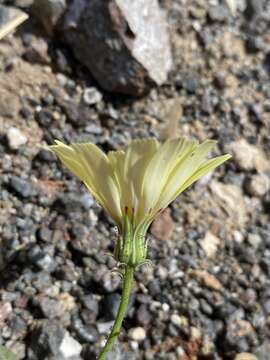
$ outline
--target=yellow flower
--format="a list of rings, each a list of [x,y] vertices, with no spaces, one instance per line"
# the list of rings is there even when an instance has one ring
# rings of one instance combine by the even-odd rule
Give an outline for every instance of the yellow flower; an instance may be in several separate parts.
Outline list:
[[[121,262],[137,265],[146,259],[147,249],[145,238],[146,231],[157,213],[168,206],[181,193],[198,179],[218,166],[231,157],[229,154],[207,160],[207,155],[217,142],[208,140],[201,144],[181,138],[168,140],[162,144],[153,138],[140,140],[134,140],[122,151],[111,151],[106,155],[96,145],[88,143],[66,145],[59,141],[55,141],[57,145],[49,146],[58,156],[68,169],[81,179],[99,203],[118,225],[121,235],[115,250],[115,258]]]

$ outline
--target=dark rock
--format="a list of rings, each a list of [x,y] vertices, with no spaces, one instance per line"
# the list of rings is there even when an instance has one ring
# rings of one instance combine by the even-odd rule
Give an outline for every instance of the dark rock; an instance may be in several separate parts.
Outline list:
[[[33,189],[31,183],[28,181],[23,179],[16,176],[12,176],[10,180],[10,185],[11,187],[20,197],[25,198],[29,198],[33,193]]]
[[[33,5],[32,7],[32,11],[34,14],[41,22],[49,34],[52,34],[53,31],[64,12],[66,8],[66,0],[35,0]]]
[[[56,59],[55,59],[58,70],[63,73],[71,73],[71,69],[68,61],[69,53],[68,55],[65,51],[65,48],[64,50],[57,48],[55,51],[55,55]]]
[[[156,279],[155,279],[148,284],[149,293],[154,297],[160,294],[161,294],[160,282]]]
[[[252,103],[254,104],[250,104],[249,109],[249,113],[251,117],[251,120],[255,123],[259,125],[261,125],[263,121],[262,120],[263,113],[263,109],[261,105],[260,104],[256,104]]]
[[[82,360],[79,356],[82,350],[82,346],[65,330],[58,325],[53,322],[49,323],[51,324],[45,323],[38,329],[33,332],[31,342],[31,346],[29,350],[28,356],[29,360],[47,360],[51,359],[56,360],[60,359],[63,360]]]
[[[270,52],[268,52],[265,56],[264,62],[264,66],[270,76]]]
[[[42,98],[42,104],[46,106],[46,105],[49,106],[53,105],[55,100],[55,98],[53,94],[51,93],[47,93],[49,94],[45,94]]]
[[[54,154],[50,151],[43,149],[41,149],[37,154],[35,158],[34,159],[35,162],[37,160],[45,163],[46,162],[48,163],[54,160],[55,160],[55,158]]]
[[[85,254],[90,255],[92,250],[89,246],[90,240],[88,234],[89,236],[89,232],[87,228],[87,227],[81,224],[74,224],[72,227],[71,234],[72,240],[71,244],[72,248]]]
[[[213,311],[212,307],[209,305],[205,299],[201,299],[200,301],[200,305],[201,309],[203,312],[204,313],[208,315],[212,315]]]
[[[95,322],[99,312],[99,302],[92,296],[94,295],[84,295],[81,299],[83,306],[84,304],[85,309],[82,310],[81,315],[81,316],[86,324],[91,324]]]
[[[82,304],[83,304],[85,308],[94,312],[97,314],[98,314],[98,302],[91,294],[89,295],[85,295],[81,298]]]
[[[146,305],[142,304],[138,309],[136,312],[136,317],[138,324],[142,326],[146,326],[150,324],[152,319],[150,312],[148,310]]]
[[[101,279],[101,284],[103,288],[107,293],[111,293],[117,290],[119,287],[121,283],[121,279],[119,275],[114,274],[109,271],[105,272]]]
[[[205,115],[209,115],[213,112],[212,111],[211,97],[210,94],[207,92],[206,92],[203,94],[202,101],[202,109],[203,113],[207,114]]]
[[[245,352],[249,350],[249,342],[254,342],[255,338],[256,340],[256,335],[254,330],[251,324],[248,322],[244,320],[234,320],[228,322],[226,330],[226,338],[225,343],[228,351],[229,350],[235,350],[239,352]]]
[[[247,19],[250,20],[254,21],[262,14],[263,10],[263,0],[247,0],[246,3],[247,7],[246,5],[245,13],[244,13]]]
[[[32,42],[31,40],[30,46],[27,47],[24,54],[23,55],[26,60],[31,63],[35,63],[48,64],[50,61],[48,54],[48,46],[47,42],[43,39],[41,38],[37,38],[33,37]]]
[[[35,117],[37,121],[42,127],[46,127],[50,125],[53,119],[52,120],[52,115],[50,111],[45,109],[36,112]]]
[[[59,324],[55,322],[49,321],[51,322],[44,322],[40,327],[36,329],[32,332],[29,355],[29,359],[34,360],[44,360],[48,356],[52,355],[56,355],[59,353],[59,349],[63,340],[65,336],[65,331],[63,327]]]
[[[183,81],[183,86],[189,94],[195,94],[198,88],[199,83],[197,78],[192,76],[187,76]]]
[[[114,320],[117,314],[118,308],[120,303],[120,299],[122,297],[117,293],[112,293],[114,294],[110,294],[104,297],[101,303],[101,308],[99,316],[102,318],[104,318],[105,321],[109,321]]]
[[[266,300],[263,304],[263,307],[267,315],[268,314],[269,316],[270,312],[270,299]]]
[[[35,276],[32,282],[33,286],[39,291],[43,291],[44,289],[45,288],[49,288],[47,287],[51,286],[52,280],[50,274],[44,271],[39,271]]]
[[[79,2],[74,0],[65,17],[65,24],[64,35],[67,42],[71,45],[75,55],[89,70],[103,88],[109,91],[126,93],[138,96],[148,90],[150,85],[155,83],[160,85],[166,81],[168,72],[171,67],[171,52],[165,18],[156,1],[131,1],[116,0],[109,2],[96,0],[89,2],[83,0]],[[149,14],[144,16],[141,14]]]
[[[44,270],[48,272],[51,272],[55,270],[56,264],[53,258],[50,254],[45,252],[38,247],[40,246],[35,246],[28,251],[28,258],[31,262],[37,266],[42,270]]]
[[[252,36],[248,36],[247,40],[246,41],[246,48],[248,52],[253,54],[263,50],[265,46],[264,42],[263,41],[260,37]]]
[[[19,316],[13,316],[12,320],[10,322],[10,326],[12,330],[13,336],[16,334],[16,336],[20,336],[20,337],[26,334],[27,330],[27,324],[25,320]]]
[[[229,11],[227,7],[222,5],[217,5],[219,6],[210,6],[208,12],[209,19],[214,22],[225,22],[229,20],[230,16],[230,15]]]
[[[70,193],[66,193],[58,196],[53,205],[53,206],[59,213],[64,215],[71,216],[71,218],[73,213],[74,215],[74,212],[81,212],[84,210],[84,206],[85,204],[84,199],[80,198],[77,194]]]
[[[45,242],[50,242],[52,238],[52,231],[48,228],[43,226],[39,229],[37,234],[39,239]]]
[[[72,321],[72,327],[75,332],[80,339],[80,340],[85,342],[94,343],[97,341],[98,337],[98,333],[96,329],[93,325],[84,325],[80,318],[76,317],[74,317]]]
[[[20,109],[20,115],[25,119],[30,119],[32,116],[32,112],[28,107],[24,106]]]
[[[258,309],[255,313],[252,314],[251,321],[252,325],[257,329],[263,329],[265,326],[266,322],[266,318],[263,310],[262,309]]]
[[[48,319],[52,320],[56,318],[56,317],[61,318],[63,315],[65,311],[64,307],[63,306],[59,301],[46,297],[42,297],[38,300],[40,308],[44,316]]]

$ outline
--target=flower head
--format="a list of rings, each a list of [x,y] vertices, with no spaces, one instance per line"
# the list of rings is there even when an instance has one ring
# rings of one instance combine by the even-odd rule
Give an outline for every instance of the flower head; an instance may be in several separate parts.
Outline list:
[[[208,140],[201,144],[181,138],[168,140],[162,144],[152,137],[147,139],[131,141],[125,150],[111,151],[106,155],[96,145],[89,143],[66,145],[59,141],[55,141],[56,145],[50,147],[58,156],[68,169],[81,179],[99,203],[118,225],[121,235],[115,250],[115,257],[119,261],[136,265],[145,260],[147,249],[145,238],[146,231],[157,213],[168,206],[181,193],[194,182],[230,158],[230,154],[207,159],[207,155],[217,142]]]

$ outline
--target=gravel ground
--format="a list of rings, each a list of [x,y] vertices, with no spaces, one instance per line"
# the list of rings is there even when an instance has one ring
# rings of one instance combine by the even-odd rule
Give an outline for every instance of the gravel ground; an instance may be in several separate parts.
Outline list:
[[[270,6],[260,9],[254,1],[249,1],[245,11],[240,8],[238,16],[234,19],[224,6],[200,1],[162,0],[162,6],[167,9],[173,52],[174,65],[168,81],[161,87],[140,98],[107,93],[100,89],[89,73],[75,60],[70,50],[55,37],[47,37],[33,20],[0,43],[0,269],[0,342],[14,351],[20,359],[39,360],[67,360],[94,359],[103,344],[116,312],[121,290],[121,280],[110,272],[116,264],[106,253],[111,250],[117,234],[114,225],[83,187],[42,145],[51,144],[55,137],[66,142],[87,141],[96,143],[105,151],[123,146],[131,139],[153,136],[165,138],[176,133],[200,139],[213,138],[218,140],[217,153],[230,152],[234,158],[212,174],[202,179],[182,196],[154,222],[149,235],[150,245],[149,257],[153,260],[153,268],[143,267],[136,273],[136,284],[118,346],[108,359],[121,360],[193,360],[197,359],[230,360],[267,360],[270,349],[270,198],[269,193],[270,171],[270,31]]]

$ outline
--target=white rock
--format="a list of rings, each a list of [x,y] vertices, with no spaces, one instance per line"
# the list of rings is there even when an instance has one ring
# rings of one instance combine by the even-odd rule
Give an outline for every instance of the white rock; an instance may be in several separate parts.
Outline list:
[[[90,88],[86,88],[83,93],[83,100],[86,104],[91,105],[98,103],[102,100],[102,94],[94,87],[88,87]]]
[[[178,346],[176,349],[176,353],[179,358],[182,359],[180,358],[185,358],[187,356],[184,350],[181,346]]]
[[[135,327],[137,328],[131,328],[128,333],[128,335],[130,339],[135,341],[140,342],[144,340],[145,340],[146,336],[146,332],[144,328],[140,327]]]
[[[235,360],[258,360],[256,356],[250,353],[241,353],[237,355],[236,356],[234,359]]]
[[[164,312],[168,312],[170,310],[170,306],[166,303],[163,303],[162,305],[162,309]]]
[[[248,237],[247,240],[249,244],[255,248],[259,248],[257,247],[261,244],[262,240],[261,238],[258,234],[254,234],[250,233],[249,235],[248,233]]]
[[[208,231],[205,236],[204,239],[200,240],[200,244],[205,253],[206,253],[207,257],[212,257],[216,254],[218,247],[220,244],[220,239],[213,234],[209,231]]]
[[[172,314],[170,319],[172,323],[173,324],[177,327],[181,328],[182,326],[186,326],[188,325],[188,321],[186,317],[182,316],[177,315],[179,314]]]
[[[199,340],[202,338],[202,333],[200,329],[193,326],[192,325],[190,329],[191,335],[192,340],[198,341]]]
[[[245,170],[252,170],[256,169],[258,172],[265,171],[270,169],[270,161],[266,157],[263,151],[256,146],[248,143],[245,139],[241,139],[230,144],[228,148],[232,154],[235,161],[240,169]]]
[[[232,232],[233,239],[235,242],[240,244],[243,243],[244,239],[244,236],[240,231],[236,230]]]
[[[216,181],[212,181],[210,185],[211,192],[216,196],[216,200],[222,209],[240,226],[244,226],[248,220],[248,216],[247,209],[241,188],[233,184],[224,184],[220,182]]]
[[[56,76],[57,80],[61,86],[64,86],[62,87],[66,86],[67,82],[68,82],[68,78],[63,74],[62,73],[58,73]]]
[[[14,127],[10,127],[7,132],[7,138],[9,147],[13,150],[16,150],[21,146],[27,143],[27,138],[18,128]]]
[[[260,197],[264,196],[269,191],[270,187],[270,183],[269,179],[265,174],[261,173],[260,174],[256,174],[252,176],[247,184],[247,191],[251,196]]]
[[[78,342],[67,332],[66,332],[65,336],[61,344],[59,349],[60,353],[64,358],[68,360],[69,359],[76,356],[79,356],[82,350],[82,345]]]
[[[138,350],[139,346],[138,342],[136,341],[131,341],[130,343],[131,349],[135,351]]]
[[[97,325],[98,332],[101,334],[107,334],[110,330],[113,325],[114,321],[110,321],[108,322],[98,322]]]

